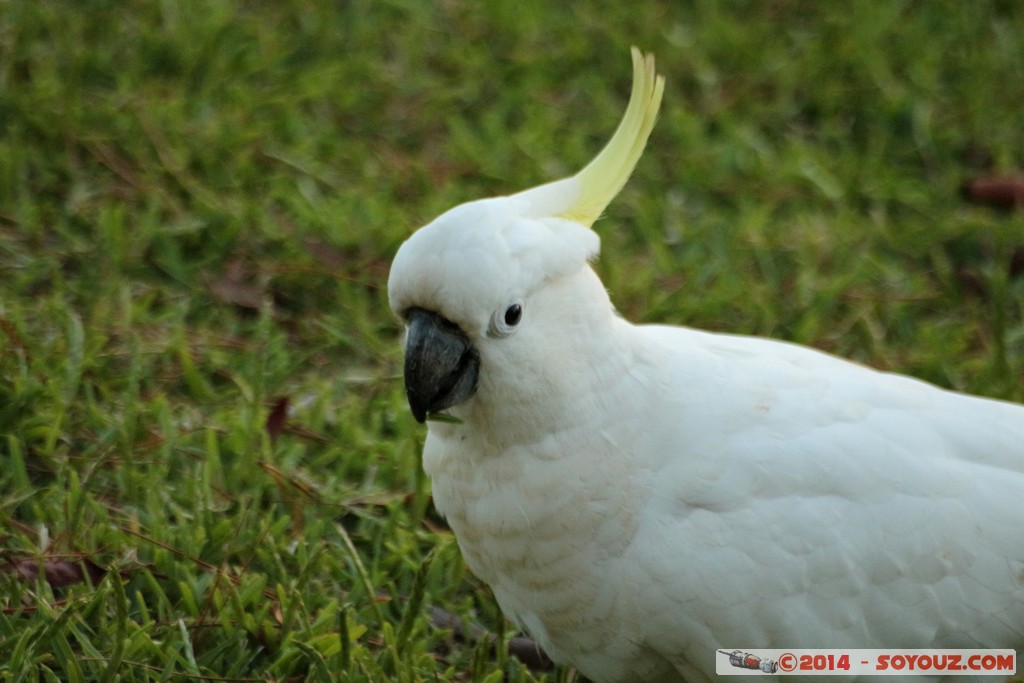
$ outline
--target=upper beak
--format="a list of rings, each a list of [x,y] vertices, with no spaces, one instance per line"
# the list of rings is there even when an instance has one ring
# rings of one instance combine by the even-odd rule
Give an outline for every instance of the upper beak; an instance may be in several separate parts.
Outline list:
[[[429,413],[435,413],[460,403],[471,397],[476,390],[479,367],[479,356],[466,335],[453,323],[433,312],[414,307],[406,313],[407,335],[404,370],[407,399],[414,417],[418,422],[423,423]]]

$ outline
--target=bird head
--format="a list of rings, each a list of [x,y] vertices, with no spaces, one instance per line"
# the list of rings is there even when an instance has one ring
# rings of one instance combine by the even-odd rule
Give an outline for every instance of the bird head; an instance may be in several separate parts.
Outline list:
[[[588,322],[613,314],[606,294],[587,262],[596,257],[601,242],[591,226],[625,183],[639,159],[657,117],[664,86],[663,78],[655,74],[653,58],[632,49],[634,83],[629,104],[615,134],[602,150],[579,174],[511,195],[477,200],[456,206],[415,232],[400,248],[392,264],[388,287],[391,309],[406,324],[405,387],[412,414],[418,421],[464,403],[500,385],[508,397],[516,386],[522,387],[521,397],[543,392],[551,369],[563,366],[572,357],[573,334],[584,333]]]

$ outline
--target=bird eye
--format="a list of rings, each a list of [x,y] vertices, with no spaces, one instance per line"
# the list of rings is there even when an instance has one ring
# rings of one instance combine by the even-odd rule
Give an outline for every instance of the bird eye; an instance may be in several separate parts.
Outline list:
[[[504,308],[497,310],[491,320],[488,330],[488,335],[497,338],[502,338],[510,335],[522,320],[523,310],[522,304],[518,302],[513,302]]]
[[[522,307],[519,303],[514,303],[507,308],[504,315],[504,322],[509,327],[515,327],[519,322],[522,315]]]

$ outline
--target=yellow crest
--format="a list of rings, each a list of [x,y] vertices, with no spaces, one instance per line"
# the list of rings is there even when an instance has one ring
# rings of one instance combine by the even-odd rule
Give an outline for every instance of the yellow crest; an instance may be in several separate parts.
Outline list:
[[[621,121],[611,139],[596,157],[574,177],[580,182],[580,193],[573,205],[559,216],[590,227],[623,187],[638,162],[655,123],[660,106],[664,89],[664,77],[656,74],[653,55],[644,55],[634,46],[631,50],[633,69],[633,83],[629,103]]]

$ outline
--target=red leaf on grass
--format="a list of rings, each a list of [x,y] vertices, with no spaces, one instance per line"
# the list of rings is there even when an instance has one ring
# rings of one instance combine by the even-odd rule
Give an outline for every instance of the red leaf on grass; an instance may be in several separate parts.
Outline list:
[[[107,572],[86,557],[72,559],[24,559],[14,563],[14,567],[18,574],[28,581],[36,581],[42,568],[43,578],[52,588],[59,588],[84,582],[88,579],[89,583],[96,585]]]
[[[1009,270],[1010,277],[1016,277],[1024,274],[1024,247],[1016,247],[1011,255]]]
[[[266,420],[265,427],[272,442],[276,441],[276,439],[286,427],[288,415],[289,399],[287,396],[281,396],[276,399],[270,412]]]
[[[224,303],[232,305],[245,310],[259,310],[262,306],[265,294],[258,282],[258,274],[252,266],[240,257],[227,262],[222,273],[210,283],[210,290],[214,298]]]
[[[966,183],[963,188],[963,194],[966,199],[973,202],[1004,209],[1024,208],[1024,176],[1007,176],[1005,177],[986,177],[976,178]]]
[[[304,240],[304,245],[308,253],[322,264],[335,271],[339,271],[349,264],[351,260],[343,251],[334,247],[325,241],[311,237]]]
[[[476,644],[482,641],[490,644],[492,650],[500,644],[500,639],[479,625],[469,621],[465,621],[456,614],[432,605],[429,609],[429,618],[431,625],[438,629],[451,631],[453,638],[457,641]],[[525,636],[515,636],[508,641],[508,652],[533,671],[551,671],[554,667],[553,662],[535,641]]]

